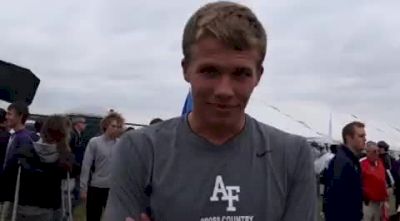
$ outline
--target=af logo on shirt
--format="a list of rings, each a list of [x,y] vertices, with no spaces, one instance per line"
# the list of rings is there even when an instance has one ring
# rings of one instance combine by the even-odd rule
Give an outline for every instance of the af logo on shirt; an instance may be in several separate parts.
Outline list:
[[[211,202],[226,201],[228,205],[227,206],[226,211],[230,212],[234,212],[236,211],[236,207],[234,205],[234,201],[239,201],[240,186],[225,186],[221,175],[218,175],[216,178],[213,193],[210,199]]]

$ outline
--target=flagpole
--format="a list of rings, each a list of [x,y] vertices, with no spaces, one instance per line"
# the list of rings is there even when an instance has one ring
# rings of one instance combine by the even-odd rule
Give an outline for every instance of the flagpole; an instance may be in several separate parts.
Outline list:
[[[332,124],[333,126],[332,121],[332,112],[330,112],[329,124],[328,133],[329,138],[331,142],[333,141],[332,128]]]

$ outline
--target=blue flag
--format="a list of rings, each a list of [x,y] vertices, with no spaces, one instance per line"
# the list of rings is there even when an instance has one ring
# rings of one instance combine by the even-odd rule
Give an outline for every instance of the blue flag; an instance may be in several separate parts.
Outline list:
[[[186,98],[183,108],[182,112],[182,116],[187,114],[191,112],[193,109],[193,101],[191,92],[189,89],[189,92]]]

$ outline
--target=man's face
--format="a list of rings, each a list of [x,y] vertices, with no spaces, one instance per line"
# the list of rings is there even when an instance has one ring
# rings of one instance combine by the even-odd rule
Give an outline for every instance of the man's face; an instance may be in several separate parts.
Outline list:
[[[377,146],[375,145],[373,146],[371,146],[367,148],[367,155],[368,159],[372,160],[370,161],[375,161],[379,159],[379,150]]]
[[[10,109],[7,111],[6,118],[6,124],[8,128],[13,129],[17,127],[20,124],[22,116],[18,115],[14,109]]]
[[[354,135],[348,137],[349,145],[355,149],[355,150],[360,152],[365,148],[366,140],[366,133],[364,128],[360,127],[355,127],[354,130]]]
[[[112,120],[110,124],[108,126],[105,133],[110,137],[112,138],[116,138],[120,136],[122,134],[123,130],[123,126],[115,120]]]
[[[81,121],[76,125],[78,126],[78,130],[81,132],[83,132],[85,130],[86,126],[86,122],[85,121]]]
[[[190,61],[183,61],[184,74],[185,80],[191,84],[193,99],[194,103],[193,112],[206,122],[213,124],[230,124],[236,122],[244,116],[245,108],[252,92],[258,83],[262,74],[262,68],[257,65],[260,58],[259,53],[255,49],[240,51],[231,49],[224,44],[212,37],[207,37],[199,40],[196,44],[192,46]]]

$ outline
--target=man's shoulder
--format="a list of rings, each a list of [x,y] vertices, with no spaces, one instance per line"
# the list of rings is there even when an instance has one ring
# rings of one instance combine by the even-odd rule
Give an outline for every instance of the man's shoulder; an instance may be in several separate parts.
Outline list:
[[[21,138],[26,137],[31,137],[29,136],[33,133],[27,129],[22,129],[22,130],[15,132],[15,137],[23,137]]]
[[[308,165],[313,167],[313,159],[312,149],[304,137],[286,132],[269,125],[259,122],[254,119],[252,125],[254,125],[253,129],[251,133],[252,142],[256,142],[259,147],[268,151],[272,153],[274,164],[283,166],[283,164],[289,165],[288,167],[292,174],[296,173],[297,169],[296,168],[299,163],[297,162],[312,162]]]
[[[165,121],[157,123],[153,125],[146,126],[136,130],[133,130],[129,131],[122,136],[122,139],[127,139],[135,142],[139,142],[145,140],[154,140],[158,139],[162,137],[168,137],[175,136],[177,132],[177,130],[179,126],[185,120],[181,117],[176,117]]]
[[[363,170],[367,169],[370,164],[371,163],[367,161],[370,161],[366,158],[368,157],[364,157],[360,159],[359,162],[362,169]]]
[[[346,154],[342,148],[348,148],[344,146],[341,146],[338,150],[336,155],[335,156],[332,160],[332,165],[336,170],[343,169],[349,169],[353,170],[354,167],[355,169],[356,163],[355,161],[354,161]],[[364,161],[362,161],[359,166],[361,166]]]
[[[179,124],[183,121],[183,118],[181,117],[175,117],[152,125],[146,126],[143,127],[136,130],[132,130],[126,133],[130,136],[134,135],[135,136],[139,136],[154,135],[160,133],[171,131],[171,129],[176,129]]]
[[[178,128],[183,119],[178,117],[158,123],[135,130],[131,130],[122,135],[118,142],[116,150],[125,155],[128,156],[131,154],[140,154],[138,155],[149,157],[156,149],[159,150],[159,148],[164,149],[168,142],[172,141],[179,133],[177,128]]]
[[[335,156],[335,160],[338,161],[349,163],[353,163],[353,162],[349,155],[347,154],[345,149],[343,148],[347,148],[347,147],[343,145],[339,147],[336,155]]]
[[[91,140],[96,141],[102,141],[100,140],[104,139],[105,136],[104,133],[103,134],[97,135],[91,138],[89,141]]]
[[[99,135],[99,136],[92,137],[89,141],[90,144],[96,144],[101,141],[102,137],[103,137],[103,135]]]
[[[359,160],[360,164],[364,164],[367,163],[367,157],[363,157]]]
[[[24,143],[29,142],[33,143],[32,136],[33,132],[30,131],[26,129],[23,129],[23,130],[16,132],[15,133],[14,140],[17,142],[22,142]]]
[[[72,129],[70,133],[70,137],[73,138],[77,137],[78,136],[78,132],[74,129]]]
[[[299,135],[293,134],[287,132],[267,124],[260,122],[253,118],[251,118],[251,119],[256,130],[259,131],[259,135],[261,133],[264,138],[268,140],[272,144],[280,144],[277,146],[284,147],[299,147],[303,146],[306,142],[306,138]]]

